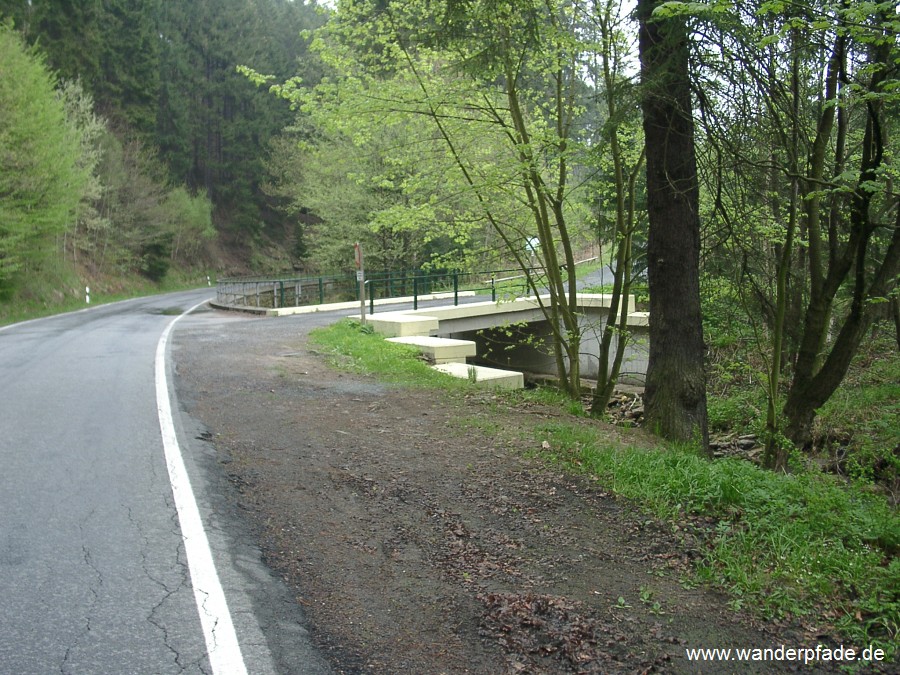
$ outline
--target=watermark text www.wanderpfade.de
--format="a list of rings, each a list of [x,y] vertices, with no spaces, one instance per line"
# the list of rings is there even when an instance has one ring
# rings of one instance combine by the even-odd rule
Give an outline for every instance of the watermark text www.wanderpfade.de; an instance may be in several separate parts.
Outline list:
[[[849,663],[879,662],[885,659],[885,650],[872,646],[860,649],[852,647],[830,647],[819,644],[814,647],[794,647],[783,645],[777,647],[757,648],[686,648],[685,653],[688,660],[694,662],[771,662],[801,663],[807,665],[818,663]]]

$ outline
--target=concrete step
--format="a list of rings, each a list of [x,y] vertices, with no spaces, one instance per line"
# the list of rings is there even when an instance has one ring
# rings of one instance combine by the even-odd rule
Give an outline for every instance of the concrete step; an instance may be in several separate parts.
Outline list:
[[[438,330],[439,321],[436,317],[419,315],[403,312],[384,312],[367,317],[367,324],[371,326],[375,332],[387,337],[426,336]]]
[[[519,389],[524,388],[524,377],[521,372],[505,370],[462,363],[445,363],[431,366],[435,369],[458,378],[469,379],[474,386],[489,388]]]
[[[406,336],[400,337],[387,338],[387,341],[414,346],[433,363],[438,364],[455,362],[460,363],[465,363],[467,357],[472,357],[476,355],[476,345],[475,341],[425,336]]]

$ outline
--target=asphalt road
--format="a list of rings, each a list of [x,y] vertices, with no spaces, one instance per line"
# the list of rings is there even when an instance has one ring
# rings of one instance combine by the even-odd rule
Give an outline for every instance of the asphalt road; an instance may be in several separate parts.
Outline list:
[[[328,670],[313,650],[287,591],[263,566],[250,533],[244,531],[220,493],[221,482],[200,429],[173,402],[170,447],[164,444],[166,425],[159,420],[173,393],[170,351],[161,339],[177,315],[212,296],[209,289],[134,300],[0,328],[0,672],[24,675],[112,673],[322,673]],[[172,326],[173,335],[187,323],[214,319],[214,314],[201,309]],[[216,587],[225,599],[217,606]],[[204,554],[215,571],[203,566]]]
[[[207,289],[122,302],[0,328],[0,639],[0,675],[171,673],[247,673],[324,674],[330,669],[311,644],[302,611],[288,588],[263,565],[254,537],[227,495],[229,485],[204,431],[174,399],[172,344],[191,336],[190,326],[227,333],[229,322],[247,319],[199,308],[185,317],[177,317],[214,295]],[[321,313],[288,319],[321,326],[349,313]]]

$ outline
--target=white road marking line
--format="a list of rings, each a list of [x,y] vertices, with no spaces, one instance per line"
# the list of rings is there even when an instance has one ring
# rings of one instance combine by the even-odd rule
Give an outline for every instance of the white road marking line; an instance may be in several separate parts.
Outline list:
[[[246,668],[223,590],[217,574],[209,545],[178,442],[173,421],[166,374],[166,350],[170,333],[177,322],[203,304],[204,300],[171,321],[163,332],[157,347],[155,362],[155,375],[158,412],[166,462],[181,530],[195,598],[211,665],[214,675],[246,675]]]

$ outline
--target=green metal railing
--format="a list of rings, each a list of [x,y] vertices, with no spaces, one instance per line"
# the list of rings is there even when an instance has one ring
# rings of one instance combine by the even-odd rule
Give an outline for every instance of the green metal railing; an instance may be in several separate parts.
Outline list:
[[[454,305],[458,305],[461,293],[470,292],[491,297],[492,302],[502,295],[524,294],[528,287],[526,274],[519,269],[471,273],[455,271],[417,272],[386,272],[369,274],[365,282],[365,292],[371,314],[377,299],[410,297],[416,310],[421,297],[445,294],[453,299]],[[348,301],[359,301],[359,284],[354,273],[284,278],[248,278],[220,279],[217,283],[217,303],[230,306],[254,308],[280,308]],[[542,270],[532,269],[527,274],[540,275]]]
[[[221,279],[217,281],[217,302],[228,306],[262,308],[292,307],[358,298],[358,292],[353,292],[354,277],[350,275],[328,275],[313,277],[296,277],[280,279],[262,278]]]

